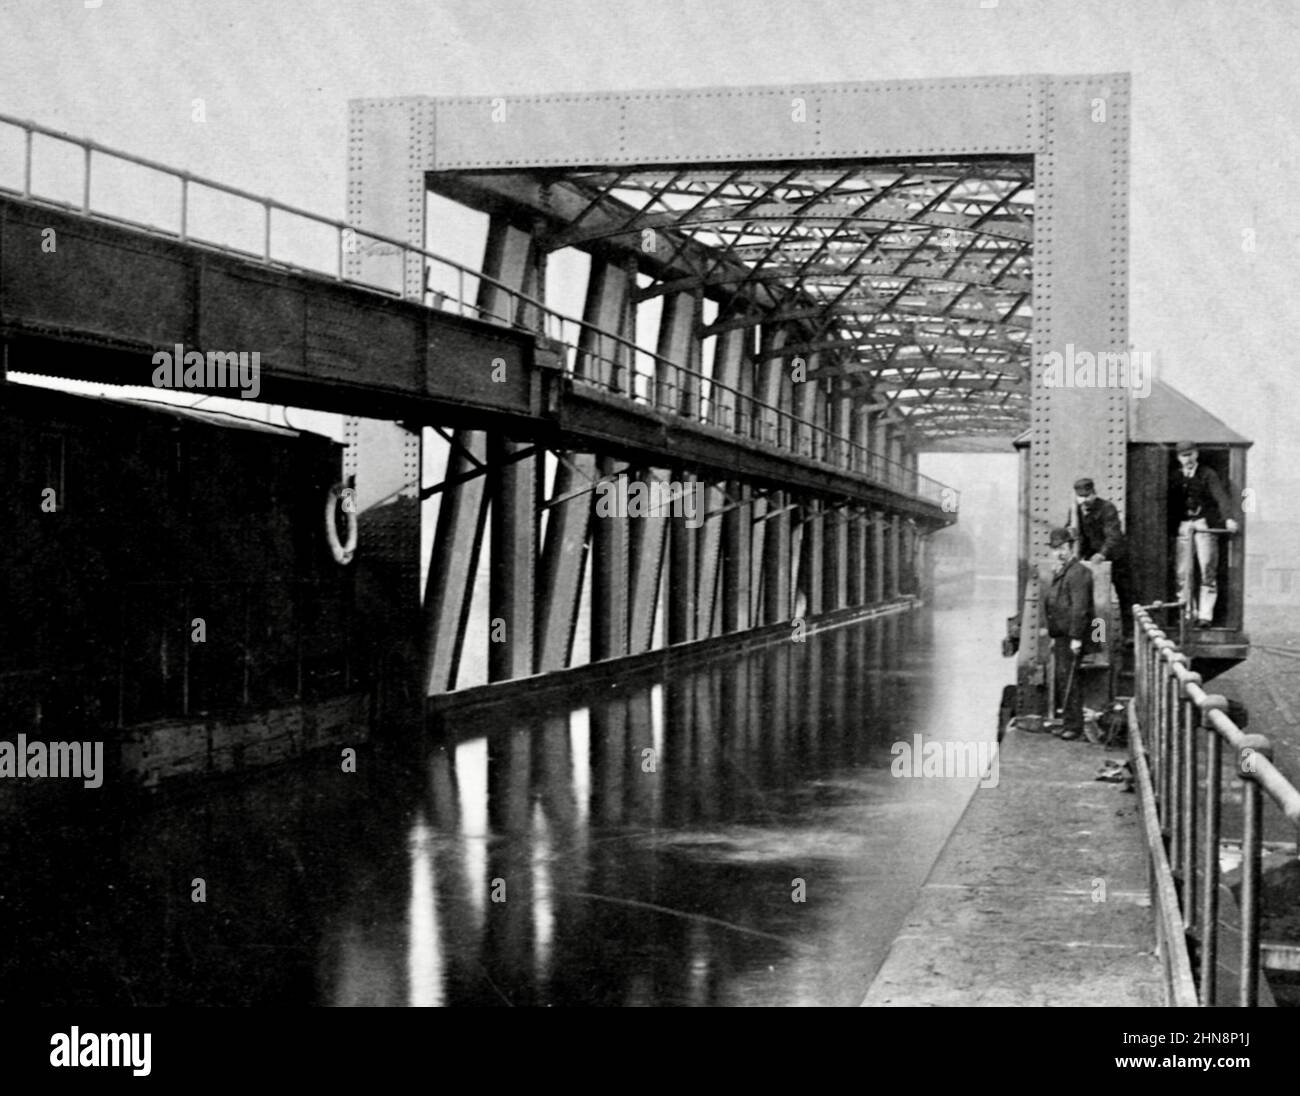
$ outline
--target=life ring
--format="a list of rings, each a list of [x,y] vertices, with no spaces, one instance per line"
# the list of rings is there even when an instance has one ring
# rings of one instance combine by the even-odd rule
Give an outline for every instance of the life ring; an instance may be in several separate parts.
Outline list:
[[[351,562],[358,543],[358,523],[355,505],[355,493],[340,484],[336,484],[328,490],[325,511],[325,528],[327,541],[336,562],[343,566]],[[336,515],[339,499],[345,497],[343,492],[348,490],[351,506],[345,505],[344,510],[347,521],[347,533],[346,544],[340,542],[337,528]]]

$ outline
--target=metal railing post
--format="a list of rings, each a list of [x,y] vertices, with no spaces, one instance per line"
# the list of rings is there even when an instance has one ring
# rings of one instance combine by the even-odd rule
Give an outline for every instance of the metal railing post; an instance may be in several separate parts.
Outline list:
[[[1255,777],[1255,755],[1272,760],[1272,747],[1268,738],[1261,735],[1244,734],[1238,756],[1238,775],[1242,782],[1243,800],[1243,837],[1242,858],[1240,963],[1239,1006],[1256,1007],[1258,1003],[1260,972],[1260,942],[1259,938],[1262,841],[1262,817],[1261,788]]]
[[[1213,1006],[1217,985],[1217,961],[1219,934],[1218,920],[1220,867],[1219,852],[1221,817],[1221,741],[1215,728],[1207,721],[1203,721],[1203,728],[1207,734],[1204,836],[1202,866],[1201,938],[1200,971],[1201,1004],[1206,1007]],[[1219,703],[1226,710],[1226,700],[1218,696],[1208,696],[1202,703],[1202,711],[1207,712]]]
[[[1183,831],[1182,774],[1184,747],[1182,737],[1183,715],[1183,690],[1180,675],[1186,673],[1187,657],[1180,652],[1174,651],[1169,654],[1169,706],[1167,714],[1169,739],[1168,776],[1166,783],[1168,794],[1168,809],[1166,813],[1169,822],[1170,842],[1170,863],[1173,871],[1181,873],[1181,864]]]
[[[1192,932],[1197,925],[1196,876],[1196,844],[1197,806],[1196,800],[1198,759],[1198,746],[1197,727],[1199,714],[1191,695],[1190,685],[1201,686],[1201,674],[1190,672],[1185,677],[1186,698],[1183,705],[1183,722],[1181,735],[1183,744],[1183,780],[1180,798],[1183,810],[1181,851],[1182,859],[1182,902],[1185,913],[1184,922],[1187,929]]]

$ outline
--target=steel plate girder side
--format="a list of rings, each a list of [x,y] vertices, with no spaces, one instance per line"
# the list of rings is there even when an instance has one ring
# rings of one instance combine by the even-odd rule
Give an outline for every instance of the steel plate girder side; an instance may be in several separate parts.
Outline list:
[[[1047,559],[1047,536],[1071,497],[1073,479],[1086,474],[1123,514],[1126,506],[1127,388],[1079,387],[1069,383],[1047,384],[1045,362],[1063,366],[1053,381],[1074,381],[1064,376],[1073,354],[1128,353],[1128,243],[1129,79],[1125,73],[1049,79],[1043,103],[1043,147],[1036,159],[1035,270],[1033,300],[1034,326],[1030,498],[1031,558]]]
[[[595,494],[588,489],[598,476],[596,457],[590,453],[559,453],[552,496],[553,501],[550,507],[540,565],[540,585],[538,589],[536,671],[543,672],[566,668],[571,664],[574,634],[580,606],[582,581],[587,558]]]
[[[834,84],[807,84],[579,94],[433,99],[437,137],[434,166],[437,170],[635,164],[906,157],[941,155],[1023,153],[1038,147],[1040,77],[1030,75]]]

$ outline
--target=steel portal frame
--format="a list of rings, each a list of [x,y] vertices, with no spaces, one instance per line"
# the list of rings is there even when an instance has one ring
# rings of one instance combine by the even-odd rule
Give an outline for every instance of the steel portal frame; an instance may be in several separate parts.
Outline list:
[[[855,422],[871,452],[913,460],[919,447],[977,447],[1031,425],[1030,548],[1037,555],[1074,477],[1086,471],[1121,509],[1125,506],[1126,390],[1046,385],[1043,362],[1076,351],[1126,353],[1128,347],[1128,75],[1100,74],[513,97],[368,99],[352,104],[349,141],[349,220],[362,228],[422,244],[428,185],[492,213],[492,239],[510,230],[531,235],[531,246],[487,252],[484,272],[506,284],[544,286],[545,255],[556,247],[579,246],[593,254],[586,320],[626,336],[639,299],[664,298],[660,343],[675,361],[697,355],[701,338],[719,336],[716,368],[810,422]],[[529,652],[500,652],[493,660],[506,676],[568,663],[586,558],[591,559],[592,657],[614,657],[643,647],[665,591],[671,641],[790,618],[797,607],[830,609],[899,591],[903,562],[916,553],[916,529],[886,509],[760,492],[741,480],[707,483],[708,519],[690,538],[672,524],[664,541],[609,518],[596,522],[573,493],[577,480],[614,469],[607,456],[565,453],[540,554],[542,581]],[[535,476],[520,475],[508,490],[493,485],[494,530],[535,530],[542,503]],[[537,554],[493,562],[493,604],[519,625]],[[418,256],[369,253],[354,258],[368,278],[421,297],[425,272]],[[437,645],[458,645],[451,612],[425,604],[431,666],[456,662]],[[434,562],[473,552],[485,498],[478,498],[478,517],[439,535]],[[785,366],[802,353],[817,384],[797,396]],[[636,251],[645,229],[668,236],[668,248]],[[706,294],[724,305],[713,324],[703,323],[701,303]],[[1032,184],[1033,209],[1017,202]],[[638,290],[638,272],[656,279]]]

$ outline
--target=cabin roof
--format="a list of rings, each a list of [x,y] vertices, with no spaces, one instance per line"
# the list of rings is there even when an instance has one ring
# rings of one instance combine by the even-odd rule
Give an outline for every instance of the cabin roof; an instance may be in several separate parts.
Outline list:
[[[14,381],[0,384],[0,396],[7,402],[19,401],[28,405],[65,406],[72,404],[85,408],[97,405],[196,422],[224,429],[265,434],[286,438],[302,438],[309,437],[333,440],[326,435],[251,419],[210,409],[179,405],[140,397],[93,394]]]
[[[1171,386],[1159,380],[1153,380],[1150,394],[1143,398],[1135,397],[1129,400],[1129,442],[1134,443],[1175,443],[1181,440],[1189,440],[1204,444],[1249,446],[1253,443],[1230,428],[1219,419]]]

